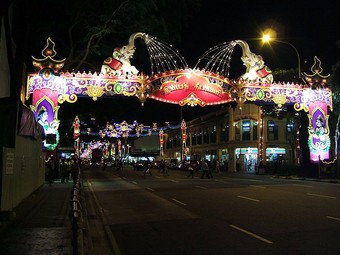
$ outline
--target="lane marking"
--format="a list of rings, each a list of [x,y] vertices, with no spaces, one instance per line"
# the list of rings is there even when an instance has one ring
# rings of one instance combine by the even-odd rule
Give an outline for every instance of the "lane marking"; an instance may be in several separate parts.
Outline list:
[[[338,218],[330,216],[326,216],[326,218],[334,220],[340,221],[340,218]]]
[[[222,177],[222,179],[237,180],[245,181],[260,182],[265,182],[262,180],[248,179],[244,178],[240,178],[226,177]]]
[[[243,199],[251,200],[249,201],[259,202],[260,200],[255,199],[247,197],[241,196],[236,196]]]
[[[178,181],[172,179],[169,181],[176,183],[178,183]]]
[[[309,185],[295,184],[291,184],[294,186],[302,187],[306,187],[310,188],[313,187]]]
[[[335,199],[337,198],[333,196],[321,195],[321,194],[307,193],[307,195],[321,197],[326,198]]]
[[[205,190],[209,188],[207,188],[202,186],[195,186],[196,188],[205,189]]]
[[[156,178],[160,178],[162,177],[156,176],[154,177]]]
[[[147,187],[146,188],[146,189],[154,192],[155,190],[151,188]]]
[[[256,234],[241,228],[231,224],[229,226],[244,233],[249,235],[259,240],[269,244],[272,244],[273,242],[260,236]]]
[[[182,205],[186,206],[187,204],[184,203],[178,200],[173,198],[172,200]]]
[[[250,187],[257,188],[261,188],[266,189],[266,187],[264,186],[254,185],[250,185]]]
[[[132,183],[137,185],[137,182],[133,181],[132,182]]]

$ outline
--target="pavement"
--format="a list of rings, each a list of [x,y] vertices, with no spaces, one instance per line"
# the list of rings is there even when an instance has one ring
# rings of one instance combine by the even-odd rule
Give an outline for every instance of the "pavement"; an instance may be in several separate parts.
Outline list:
[[[8,255],[37,255],[66,255],[73,254],[72,235],[73,237],[72,224],[72,220],[70,212],[71,208],[70,203],[73,186],[73,182],[61,183],[59,179],[52,184],[46,183],[21,202],[13,211],[15,215],[14,219],[10,220],[0,221],[0,253]]]

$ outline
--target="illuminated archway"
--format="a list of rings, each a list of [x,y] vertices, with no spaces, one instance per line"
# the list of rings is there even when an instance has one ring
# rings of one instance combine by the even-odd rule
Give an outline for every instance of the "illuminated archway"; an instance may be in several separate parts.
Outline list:
[[[269,68],[265,65],[262,57],[251,52],[247,43],[241,40],[237,40],[221,44],[211,48],[200,57],[194,68],[189,68],[184,59],[176,49],[152,36],[142,33],[136,33],[130,36],[128,44],[114,50],[113,54],[103,62],[100,73],[82,72],[73,73],[60,71],[63,67],[65,60],[54,60],[56,54],[54,42],[48,37],[47,46],[42,50],[42,59],[32,58],[33,65],[37,71],[28,75],[27,81],[26,100],[33,94],[32,107],[36,117],[42,109],[48,112],[47,126],[50,130],[50,134],[58,135],[57,131],[59,123],[57,114],[59,108],[58,104],[77,102],[78,96],[87,96],[95,100],[102,96],[113,96],[117,95],[128,96],[136,96],[143,105],[148,98],[174,104],[196,106],[203,106],[236,102],[241,107],[246,102],[253,102],[260,105],[264,103],[275,105],[277,111],[281,111],[283,106],[292,104],[297,112],[303,110],[309,113],[309,145],[312,161],[329,159],[329,148],[330,150],[328,119],[328,108],[332,109],[332,94],[331,89],[327,87],[327,76],[322,75],[321,61],[316,58],[310,74],[304,73],[306,84],[286,83],[276,83]],[[149,53],[151,65],[151,74],[145,75],[129,63],[135,51],[134,41],[138,38],[144,40]],[[236,46],[241,46],[243,53],[241,59],[246,67],[246,72],[236,80],[228,79],[231,55]],[[260,137],[259,144],[259,154],[261,155],[263,147]],[[47,149],[54,150],[55,144],[49,144]],[[322,138],[320,129],[320,120],[322,124]]]

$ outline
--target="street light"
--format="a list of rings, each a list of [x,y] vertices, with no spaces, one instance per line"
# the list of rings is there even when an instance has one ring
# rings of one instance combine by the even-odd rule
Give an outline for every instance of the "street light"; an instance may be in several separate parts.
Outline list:
[[[297,55],[298,63],[298,76],[300,80],[301,78],[301,69],[300,60],[300,56],[298,51],[294,45],[288,42],[279,40],[270,36],[270,34],[263,34],[262,39],[263,43],[269,43],[270,41],[282,43],[290,46],[294,49]]]

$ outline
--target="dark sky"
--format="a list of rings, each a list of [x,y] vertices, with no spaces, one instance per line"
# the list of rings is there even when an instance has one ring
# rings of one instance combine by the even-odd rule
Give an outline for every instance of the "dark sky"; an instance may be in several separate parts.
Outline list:
[[[201,55],[211,47],[226,42],[238,39],[248,41],[251,51],[262,56],[266,65],[272,69],[279,68],[297,68],[297,55],[293,48],[286,44],[276,43],[262,48],[258,39],[264,29],[269,27],[276,30],[278,38],[295,46],[301,58],[301,69],[308,72],[313,62],[314,56],[318,56],[322,63],[324,70],[330,72],[331,68],[339,59],[339,52],[336,48],[336,41],[340,39],[340,23],[339,18],[340,9],[336,1],[325,0],[320,2],[295,0],[278,1],[212,0],[202,2],[201,10],[195,10],[195,19],[188,26],[183,33],[181,42],[174,46],[185,58],[190,67],[194,66]],[[77,115],[105,116],[108,120],[113,119],[117,121],[126,120],[130,123],[134,120],[147,124],[154,122],[162,123],[166,121],[179,122],[181,116],[187,120],[191,119],[201,114],[216,110],[223,106],[189,107],[181,107],[152,100],[147,100],[143,108],[136,98],[119,98],[113,97],[109,99],[100,98],[94,103],[89,98],[80,100],[75,104],[62,105],[58,115],[60,119]],[[245,70],[240,60],[240,51],[235,50],[232,60],[231,75],[241,73]],[[44,46],[45,40],[36,44]],[[59,55],[59,59],[65,57]],[[51,25],[51,30],[55,26]]]
[[[272,28],[277,32],[277,36],[280,40],[288,42],[295,46],[301,58],[301,68],[309,69],[315,55],[324,63],[324,68],[328,70],[339,60],[339,50],[336,49],[336,41],[340,39],[340,8],[336,1],[324,0],[326,1],[304,1],[298,0],[292,1],[288,0],[282,1],[248,1],[244,0],[232,1],[216,1],[204,1],[201,14],[197,16],[197,20],[191,27],[184,38],[183,50],[185,57],[195,62],[200,55],[211,47],[215,45],[237,39],[246,40],[250,46],[251,51],[262,56],[265,62],[271,69],[280,68],[293,68],[297,66],[297,55],[293,48],[286,44],[278,43],[272,44],[272,49],[267,46],[261,48],[261,43],[257,39],[261,37],[262,31],[266,28]],[[196,59],[192,56],[196,55]]]

